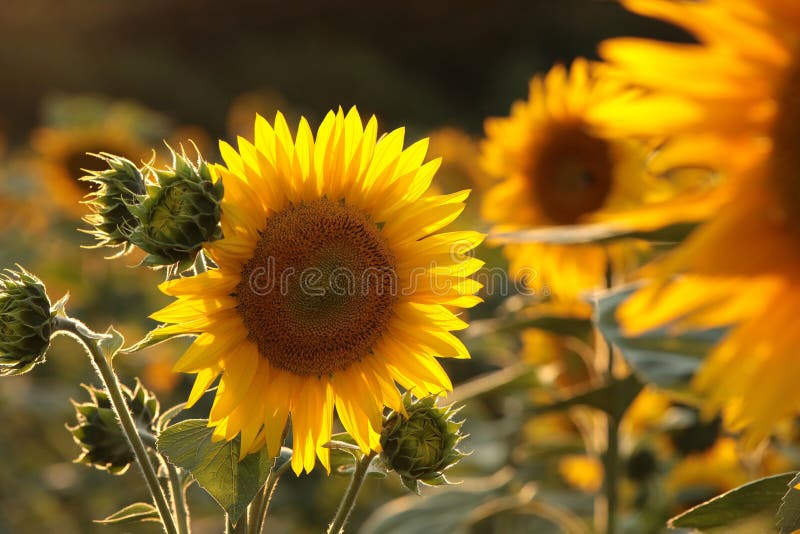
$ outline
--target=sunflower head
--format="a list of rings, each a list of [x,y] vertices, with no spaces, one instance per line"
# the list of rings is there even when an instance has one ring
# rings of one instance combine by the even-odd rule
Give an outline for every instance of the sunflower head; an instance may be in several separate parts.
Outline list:
[[[483,204],[483,214],[488,220],[499,224],[521,227],[573,224],[586,221],[598,211],[622,205],[631,205],[640,200],[642,194],[641,177],[647,153],[626,142],[603,135],[601,125],[593,119],[592,110],[606,100],[620,98],[629,90],[603,74],[602,68],[578,58],[569,70],[559,64],[544,76],[536,76],[531,80],[528,100],[514,103],[508,117],[488,119],[485,126],[487,137],[482,146],[483,166],[489,174],[500,180],[490,192]]]
[[[142,265],[157,267],[177,264],[184,266],[191,265],[204,243],[222,238],[220,223],[223,189],[222,182],[215,179],[206,163],[200,157],[195,164],[184,154],[172,151],[173,165],[164,169],[152,169],[153,181],[146,186],[147,194],[138,196],[136,202],[127,204],[128,209],[135,220],[134,225],[127,234],[128,241],[149,254]]]
[[[656,195],[663,195],[664,186],[646,171],[648,148],[641,143],[605,135],[602,123],[594,119],[593,110],[607,100],[623,98],[630,90],[609,76],[601,66],[579,58],[568,69],[560,65],[553,67],[545,76],[536,76],[531,80],[528,100],[515,102],[508,117],[488,119],[485,124],[486,138],[482,145],[482,167],[497,181],[484,197],[482,208],[483,217],[495,225],[493,230],[500,233],[540,227],[585,224],[636,206]],[[604,287],[607,266],[612,263],[617,273],[629,271],[638,261],[636,246],[629,241],[613,247],[590,244],[572,245],[531,242],[508,242],[504,251],[510,262],[511,274],[542,295],[565,301],[576,301],[585,292]]]
[[[404,148],[403,128],[379,137],[376,118],[363,122],[356,109],[328,113],[315,133],[304,118],[293,132],[280,112],[273,123],[257,116],[254,143],[239,137],[238,149],[221,142],[224,165],[214,166],[214,172],[225,185],[221,222],[224,238],[203,245],[216,267],[203,274],[169,281],[160,287],[177,300],[150,317],[170,324],[159,331],[199,335],[174,369],[198,375],[188,403],[193,404],[219,379],[209,418],[216,439],[230,440],[240,434],[242,455],[266,447],[272,455],[279,451],[287,421],[291,418],[294,472],[311,471],[317,460],[330,471],[329,442],[335,414],[364,453],[379,451],[384,408],[404,412],[399,386],[423,396],[452,390],[452,384],[436,358],[468,358],[468,350],[453,332],[468,326],[456,313],[481,301],[473,294],[482,286],[468,277],[484,264],[469,253],[484,237],[472,231],[441,232],[463,212],[467,190],[443,196],[427,193],[440,161],[426,161],[427,139]]]
[[[107,170],[93,172],[81,179],[96,185],[97,189],[91,193],[86,203],[92,212],[84,217],[84,221],[91,225],[94,229],[87,231],[97,239],[96,247],[123,247],[122,253],[128,252],[132,247],[127,236],[137,224],[137,219],[130,213],[128,206],[136,201],[137,196],[146,194],[144,179],[141,172],[129,159],[105,153],[99,156],[108,166]]]
[[[26,373],[35,365],[44,362],[45,354],[48,349],[53,328],[51,305],[43,283],[36,277],[21,268],[17,270],[8,270],[4,273],[0,273],[0,377]]]
[[[452,419],[458,411],[451,406],[441,407],[436,406],[436,397],[430,396],[415,400],[408,392],[403,398],[405,413],[394,412],[386,419],[381,435],[382,457],[386,464],[400,475],[404,485],[413,492],[419,493],[419,482],[431,485],[448,484],[443,472],[457,463],[465,454],[458,450],[457,446],[465,436],[460,432],[463,421],[457,422]]]
[[[73,401],[77,422],[74,426],[68,428],[74,440],[81,448],[81,454],[75,461],[117,474],[123,474],[135,459],[127,439],[120,427],[106,392],[88,385],[83,385],[90,398],[88,402],[78,403]],[[143,387],[138,380],[133,391],[122,385],[123,394],[139,430],[154,433],[153,425],[159,413],[159,403],[155,396]]]

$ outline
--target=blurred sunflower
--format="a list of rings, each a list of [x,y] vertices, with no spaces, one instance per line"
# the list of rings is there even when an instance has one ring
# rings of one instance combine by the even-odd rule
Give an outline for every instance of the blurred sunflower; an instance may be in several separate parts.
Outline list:
[[[178,299],[152,317],[172,324],[161,332],[200,334],[174,369],[198,374],[189,402],[193,405],[221,374],[209,420],[216,439],[232,439],[240,433],[242,455],[266,446],[272,455],[278,452],[289,413],[292,421],[295,472],[311,471],[317,458],[329,470],[329,450],[323,446],[331,437],[334,411],[363,451],[378,450],[384,407],[403,412],[403,403],[395,382],[418,395],[441,394],[453,387],[435,357],[469,358],[466,347],[450,332],[467,326],[450,310],[477,305],[479,284],[466,277],[481,267],[482,262],[467,255],[484,237],[476,232],[435,233],[460,215],[469,191],[440,196],[425,195],[440,161],[423,162],[428,144],[424,139],[403,150],[404,128],[378,138],[375,116],[364,125],[355,107],[346,114],[329,112],[314,135],[305,119],[301,119],[294,140],[283,115],[278,113],[272,126],[259,115],[255,125],[255,145],[240,137],[238,152],[223,142],[220,149],[227,166],[214,167],[225,188],[221,222],[225,238],[206,245],[206,250],[219,267],[203,274],[164,283],[161,290]]]
[[[733,430],[745,429],[750,445],[767,436],[778,421],[800,412],[800,402],[794,378],[800,373],[800,318],[800,218],[797,208],[800,198],[800,98],[796,95],[800,77],[800,3],[752,0],[683,2],[644,0],[629,0],[624,3],[634,11],[679,24],[696,35],[700,43],[683,45],[642,40],[618,39],[603,44],[602,52],[624,76],[650,90],[648,95],[625,106],[611,106],[604,115],[635,135],[671,137],[673,164],[703,162],[728,174],[724,187],[727,203],[677,250],[647,272],[654,282],[635,294],[620,310],[620,319],[632,334],[669,324],[674,328],[734,326],[705,362],[694,383],[699,390],[708,394],[710,410],[722,409],[727,423]]]
[[[570,225],[589,222],[604,212],[636,207],[651,197],[663,195],[664,185],[646,173],[647,146],[635,142],[602,136],[590,118],[593,107],[607,100],[619,98],[629,92],[623,85],[603,76],[601,68],[579,57],[568,72],[564,66],[556,66],[545,76],[537,76],[531,81],[528,101],[514,103],[509,117],[488,119],[485,126],[487,137],[483,145],[483,165],[487,172],[501,181],[486,194],[482,205],[484,218],[496,224],[493,231],[500,233],[535,227]],[[565,245],[538,243],[518,243],[506,245],[505,250],[513,276],[524,277],[531,288],[541,292],[550,289],[556,298],[577,299],[583,292],[606,286],[606,273],[609,262],[614,273],[627,273],[637,264],[642,245],[629,241],[607,245]]]
[[[66,128],[43,127],[36,130],[31,139],[31,144],[39,155],[38,168],[51,199],[65,212],[77,217],[85,214],[86,208],[79,203],[90,190],[86,182],[81,182],[79,178],[87,174],[83,169],[96,169],[102,163],[91,153],[108,152],[122,156],[137,162],[149,152],[146,144],[128,131],[114,127],[112,123],[93,126],[81,126]]]
[[[490,186],[490,179],[482,169],[480,165],[480,147],[478,141],[462,130],[452,127],[445,127],[432,131],[429,135],[430,142],[429,153],[433,156],[442,158],[443,162],[434,182],[434,187],[440,188],[444,192],[453,192],[466,188],[470,188],[474,191],[483,191]]]
[[[602,486],[604,477],[604,469],[600,459],[595,456],[585,455],[567,455],[559,459],[558,468],[560,474],[567,484],[585,493],[592,494],[598,492]]]
[[[682,459],[670,470],[665,482],[665,487],[668,493],[672,496],[670,500],[680,509],[685,509],[732,489],[748,481],[749,477],[747,472],[742,464],[735,439],[729,438],[720,438],[713,447],[706,451],[692,454]]]
[[[264,88],[256,90],[245,92],[234,98],[227,111],[226,122],[227,131],[230,136],[247,135],[252,129],[252,118],[257,114],[264,116],[274,116],[279,109],[292,123],[299,115],[290,104],[287,98],[277,90],[270,88]]]
[[[36,174],[40,176],[52,201],[67,214],[77,217],[84,215],[87,209],[79,203],[90,190],[88,182],[83,182],[78,179],[87,174],[84,170],[102,168],[102,162],[89,153],[110,152],[137,162],[151,159],[155,153],[148,147],[164,138],[169,131],[167,121],[160,115],[135,103],[88,96],[59,96],[47,100],[43,105],[44,124],[31,134],[31,144],[38,158],[32,162]]]

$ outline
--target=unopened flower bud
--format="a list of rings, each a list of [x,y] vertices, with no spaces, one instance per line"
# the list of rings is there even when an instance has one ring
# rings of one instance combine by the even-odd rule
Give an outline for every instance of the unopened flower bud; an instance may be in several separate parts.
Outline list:
[[[129,159],[109,154],[102,154],[97,156],[107,164],[108,169],[101,171],[95,171],[81,179],[99,186],[89,196],[86,202],[92,213],[82,219],[93,227],[86,232],[96,237],[97,242],[96,247],[122,247],[121,255],[129,252],[132,246],[127,237],[139,222],[130,212],[128,206],[135,203],[137,197],[146,193],[144,180],[141,171]]]
[[[20,267],[18,270],[8,270],[0,274],[0,376],[18,375],[25,373],[37,364],[44,362],[53,329],[53,322],[50,302],[43,283],[36,277]]]
[[[129,211],[136,219],[136,225],[127,237],[130,242],[148,253],[148,257],[141,263],[146,266],[157,267],[178,264],[183,267],[189,267],[205,242],[213,241],[222,238],[220,222],[223,187],[221,180],[215,180],[207,164],[201,158],[194,164],[185,155],[173,152],[173,166],[163,170],[153,169],[154,182],[146,185],[147,193],[136,202],[128,205]]]
[[[113,410],[108,394],[103,390],[83,385],[90,397],[90,401],[83,403],[73,402],[76,412],[77,424],[68,428],[75,442],[80,446],[82,453],[75,461],[117,474],[123,474],[135,460],[135,456]],[[143,387],[137,378],[135,389],[132,391],[123,385],[122,390],[135,422],[140,431],[154,433],[153,425],[159,413],[159,403],[155,396]]]
[[[451,406],[441,407],[436,406],[436,398],[431,396],[415,400],[407,393],[404,399],[406,414],[394,412],[386,419],[381,435],[382,457],[386,465],[400,475],[404,485],[412,491],[419,493],[419,482],[431,485],[440,485],[449,483],[443,473],[466,455],[458,450],[457,445],[465,436],[460,432],[463,421],[457,422],[452,419],[458,411]]]

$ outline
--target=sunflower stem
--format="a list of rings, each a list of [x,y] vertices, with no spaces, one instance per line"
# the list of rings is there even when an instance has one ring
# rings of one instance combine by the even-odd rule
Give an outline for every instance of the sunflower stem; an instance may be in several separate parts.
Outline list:
[[[250,505],[249,514],[249,527],[248,534],[261,534],[265,523],[270,502],[276,488],[279,478],[291,467],[291,462],[286,462],[277,469],[274,468],[274,463],[270,471],[266,483],[261,489],[253,503]]]
[[[614,350],[612,344],[606,339],[604,344],[607,356],[606,381],[610,388],[612,409],[607,418],[607,447],[603,457],[604,463],[604,490],[606,498],[606,526],[605,533],[610,534],[615,534],[617,529],[618,484],[619,464],[619,415],[621,411],[619,404],[619,392],[614,372]],[[613,285],[613,268],[610,260],[608,260],[606,270],[606,287],[610,289]]]
[[[177,467],[169,462],[165,462],[167,467],[169,478],[171,496],[173,508],[177,524],[179,534],[190,534],[191,531],[189,517],[189,512],[186,500],[185,489],[180,479]]]
[[[167,534],[179,534],[165,494],[159,482],[156,471],[151,461],[146,448],[139,434],[129,408],[125,400],[116,375],[109,361],[98,344],[98,340],[103,338],[103,335],[95,333],[80,321],[66,317],[55,317],[55,330],[66,333],[78,341],[84,346],[109,395],[109,398],[118,421],[134,453],[159,514],[164,529]]]
[[[365,479],[370,463],[377,454],[371,451],[369,454],[365,455],[358,461],[349,485],[340,503],[338,510],[327,531],[327,534],[341,534],[348,519],[354,507],[357,497]]]

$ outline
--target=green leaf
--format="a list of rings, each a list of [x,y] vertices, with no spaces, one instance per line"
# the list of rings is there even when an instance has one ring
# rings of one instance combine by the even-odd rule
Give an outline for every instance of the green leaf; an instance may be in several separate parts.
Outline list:
[[[624,379],[616,380],[612,383],[582,392],[557,401],[551,404],[535,407],[534,412],[538,414],[580,405],[590,406],[603,411],[619,419],[631,404],[643,387],[636,375],[630,375]]]
[[[162,432],[157,441],[158,450],[172,463],[190,472],[201,487],[205,489],[229,515],[232,521],[237,521],[256,494],[266,481],[273,460],[265,449],[247,456],[239,462],[240,444],[238,437],[230,442],[223,441],[212,442],[211,438],[213,429],[208,427],[206,420],[186,420],[169,427]]]
[[[142,340],[131,346],[121,349],[119,352],[123,354],[131,354],[152,346],[154,346],[169,340],[179,337],[195,336],[194,334],[178,333],[171,333],[164,334],[159,332],[165,327],[165,325],[161,325],[149,332]]]
[[[800,528],[800,491],[796,487],[800,482],[800,472],[788,483],[789,488],[783,497],[778,513],[778,521],[777,525],[780,530],[780,534],[788,534],[795,531]]]
[[[624,239],[640,239],[652,242],[663,243],[677,243],[682,241],[698,224],[693,222],[682,222],[651,230],[637,230],[609,223],[546,227],[510,232],[506,232],[490,235],[490,239],[494,242],[505,244],[513,243],[530,242],[572,245],[609,242]]]
[[[98,345],[107,360],[111,361],[116,354],[117,354],[124,343],[124,337],[112,326],[110,326],[106,332],[104,337],[98,341]]]
[[[186,407],[186,403],[180,403],[172,407],[163,412],[158,418],[156,422],[156,428],[158,432],[162,432],[176,416]]]
[[[690,528],[702,531],[714,528],[727,527],[757,515],[764,514],[774,517],[786,492],[786,487],[794,477],[796,473],[785,473],[756,480],[736,488],[701,504],[669,520],[668,524],[669,528]]]
[[[95,523],[106,524],[125,524],[137,522],[152,521],[160,522],[160,517],[156,508],[152,504],[141,502],[131,504],[101,520],[94,520]]]
[[[685,390],[704,358],[721,339],[725,333],[726,329],[695,330],[676,335],[669,332],[667,328],[658,329],[634,336],[629,336],[622,332],[621,327],[616,318],[617,309],[640,285],[630,284],[608,292],[600,296],[597,303],[597,326],[610,342],[618,348],[625,359],[643,380],[663,388]]]

